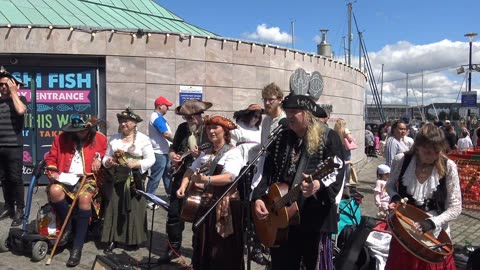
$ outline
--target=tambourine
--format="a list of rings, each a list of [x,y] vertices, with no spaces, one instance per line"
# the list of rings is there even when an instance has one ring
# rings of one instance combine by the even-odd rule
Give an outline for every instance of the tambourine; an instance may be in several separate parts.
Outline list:
[[[416,232],[413,228],[413,223],[423,221],[430,216],[420,209],[408,204],[399,204],[396,209],[390,212],[387,217],[387,222],[392,234],[403,247],[413,255],[422,260],[431,263],[440,263],[445,261],[453,252],[453,247],[451,239],[443,229],[437,238],[428,232],[422,233]]]

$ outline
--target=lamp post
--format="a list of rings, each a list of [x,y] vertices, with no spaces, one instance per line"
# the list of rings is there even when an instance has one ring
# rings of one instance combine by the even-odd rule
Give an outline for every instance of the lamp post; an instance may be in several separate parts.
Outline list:
[[[471,83],[472,69],[473,71],[472,64],[472,43],[475,36],[477,36],[477,33],[472,32],[464,35],[466,37],[468,37],[469,41],[469,66],[468,83],[468,87],[467,91],[470,92],[471,90]],[[471,128],[471,120],[470,109],[468,109],[467,114],[467,129],[470,130]]]

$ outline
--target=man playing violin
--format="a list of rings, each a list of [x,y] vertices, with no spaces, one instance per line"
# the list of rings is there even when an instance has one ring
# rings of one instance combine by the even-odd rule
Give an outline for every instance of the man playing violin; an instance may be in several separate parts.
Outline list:
[[[171,175],[172,179],[170,193],[170,205],[167,218],[166,227],[166,231],[170,245],[166,246],[165,252],[158,260],[159,263],[168,263],[179,255],[182,241],[182,233],[184,229],[184,222],[180,219],[180,215],[183,200],[177,197],[177,191],[180,186],[183,175],[193,161],[200,153],[199,146],[204,145],[209,142],[204,125],[204,120],[203,113],[211,107],[213,103],[205,102],[195,99],[191,99],[186,101],[175,109],[175,113],[182,116],[186,122],[181,123],[177,128],[169,153],[169,158],[172,163],[172,168],[176,171]],[[192,153],[186,156],[182,159],[182,154]]]
[[[286,112],[289,128],[280,132],[268,149],[268,153],[263,168],[258,168],[258,173],[262,173],[262,180],[253,192],[254,212],[258,220],[267,219],[270,214],[262,198],[266,196],[266,191],[271,184],[279,182],[287,183],[290,187],[301,185],[301,191],[295,199],[299,205],[300,223],[288,226],[288,238],[280,242],[279,246],[271,248],[272,269],[299,269],[302,260],[307,269],[333,269],[332,254],[331,234],[337,232],[337,224],[338,216],[335,198],[342,186],[344,174],[343,168],[338,170],[338,174],[322,179],[311,174],[321,162],[329,157],[338,156],[343,162],[342,144],[337,133],[329,131],[325,125],[317,118],[325,118],[327,113],[308,96],[290,94],[283,100],[282,107]]]

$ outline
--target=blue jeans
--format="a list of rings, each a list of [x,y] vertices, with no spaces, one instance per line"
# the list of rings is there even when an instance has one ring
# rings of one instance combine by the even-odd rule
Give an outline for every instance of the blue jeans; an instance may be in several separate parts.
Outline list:
[[[148,193],[155,194],[156,189],[157,189],[161,179],[163,179],[164,186],[166,194],[170,195],[170,191],[171,179],[168,173],[169,167],[169,161],[168,154],[159,154],[155,153],[155,158],[156,160],[154,164],[150,169],[150,174],[149,179],[147,183],[146,192]]]

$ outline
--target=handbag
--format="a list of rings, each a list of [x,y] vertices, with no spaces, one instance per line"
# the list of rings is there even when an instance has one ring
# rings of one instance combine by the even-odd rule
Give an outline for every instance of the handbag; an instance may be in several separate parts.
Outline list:
[[[352,141],[350,142],[345,136],[344,141],[345,149],[348,150],[353,150],[357,148],[357,146],[355,140],[355,138],[354,140],[352,136]]]

